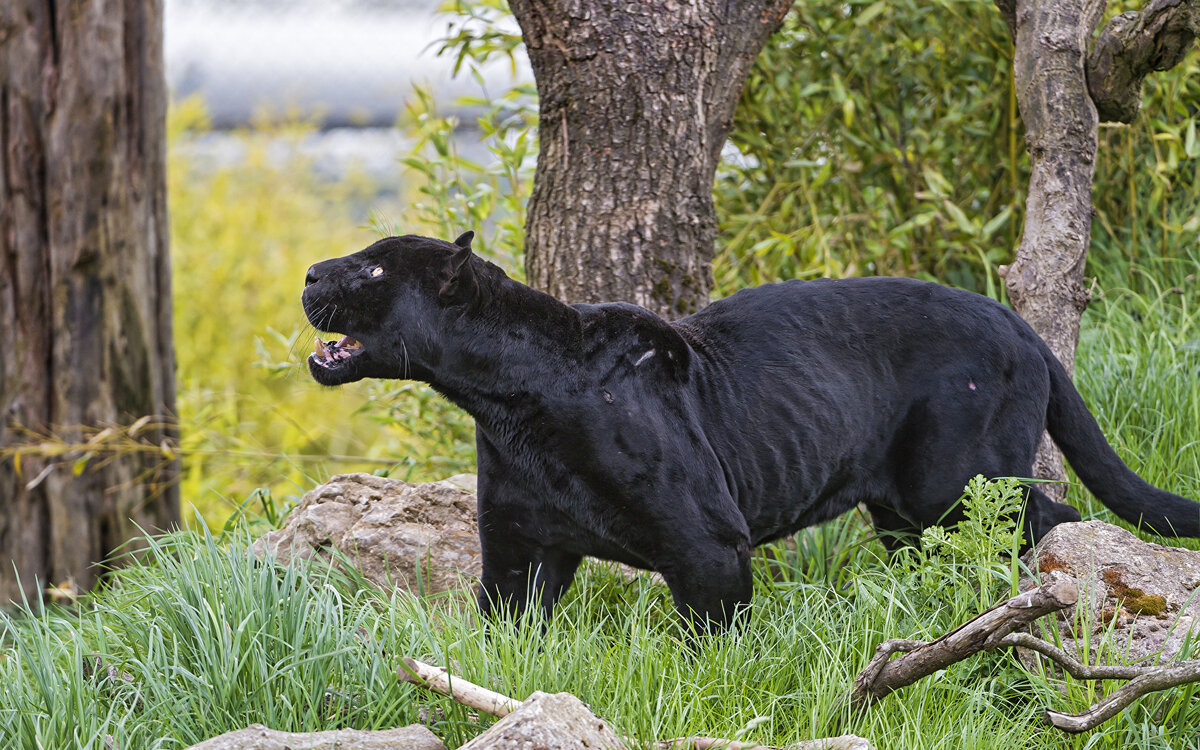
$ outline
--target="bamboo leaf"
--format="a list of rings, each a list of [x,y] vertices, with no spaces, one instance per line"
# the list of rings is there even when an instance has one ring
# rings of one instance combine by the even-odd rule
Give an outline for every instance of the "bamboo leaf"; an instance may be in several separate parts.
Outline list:
[[[979,227],[972,223],[963,211],[956,205],[952,202],[944,199],[943,204],[946,211],[950,216],[961,231],[966,234],[975,235],[979,233]]]
[[[866,8],[856,17],[855,22],[856,26],[862,27],[868,24],[887,9],[888,5],[886,0],[879,0]]]

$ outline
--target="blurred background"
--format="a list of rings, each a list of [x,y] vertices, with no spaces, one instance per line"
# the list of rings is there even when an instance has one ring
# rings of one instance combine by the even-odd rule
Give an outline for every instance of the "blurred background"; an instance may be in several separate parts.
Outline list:
[[[421,385],[383,380],[324,390],[313,383],[302,366],[314,338],[298,304],[305,270],[314,261],[358,250],[385,234],[417,233],[450,238],[470,228],[477,232],[476,248],[520,279],[523,275],[523,223],[536,153],[537,98],[515,24],[501,0],[165,0],[165,58],[173,100],[169,116],[169,181],[178,380],[185,515],[219,527],[242,512],[275,518],[306,489],[338,472],[372,471],[423,481],[475,469],[471,420]],[[997,267],[1010,261],[1019,237],[1028,165],[1012,88],[1010,40],[991,0],[898,0],[891,2],[811,0],[797,4],[760,56],[742,97],[714,190],[720,227],[714,273],[718,297],[749,285],[789,278],[881,274],[928,278],[1003,298]],[[1080,347],[1080,384],[1107,430],[1119,423],[1130,440],[1157,441],[1158,431],[1127,429],[1164,392],[1187,390],[1200,347],[1192,320],[1200,265],[1200,140],[1196,136],[1200,66],[1194,53],[1182,65],[1147,80],[1143,110],[1134,124],[1101,127],[1088,274],[1097,280]],[[1150,357],[1148,338],[1121,358],[1115,335],[1136,343],[1153,334],[1172,355]],[[1140,443],[1124,449],[1145,456],[1154,448]],[[1108,414],[1106,405],[1120,403],[1129,411]]]
[[[329,474],[364,469],[424,480],[473,467],[473,433],[468,419],[413,384],[359,384],[332,391],[314,385],[300,366],[313,343],[298,301],[305,269],[314,261],[359,250],[385,233],[434,232],[411,206],[432,174],[404,166],[402,159],[430,153],[440,167],[461,173],[486,171],[493,160],[480,121],[502,94],[531,81],[527,65],[518,58],[458,61],[453,54],[437,54],[451,18],[461,26],[481,23],[454,13],[437,15],[437,2],[425,0],[165,0],[165,68],[171,93],[169,178],[181,438],[185,457],[184,502],[195,507],[184,515],[220,526],[237,509],[272,515]]]

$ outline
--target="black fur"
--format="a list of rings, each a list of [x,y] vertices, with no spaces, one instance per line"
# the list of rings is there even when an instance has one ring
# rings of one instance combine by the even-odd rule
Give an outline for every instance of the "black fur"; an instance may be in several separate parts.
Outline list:
[[[569,306],[508,278],[499,268],[471,254],[469,233],[453,243],[413,236],[384,239],[356,254],[313,265],[302,297],[308,318],[318,329],[343,331],[364,346],[326,365],[315,354],[308,364],[315,380],[330,386],[366,377],[411,378],[427,382],[476,418],[483,576],[479,603],[486,614],[500,607],[515,615],[537,594],[547,615],[571,581],[582,556],[591,555],[659,571],[681,612],[699,624],[722,624],[751,597],[750,548],[866,504],[885,539],[957,518],[955,504],[972,475],[1029,477],[1042,428],[1047,428],[1087,487],[1122,518],[1169,535],[1200,536],[1200,505],[1148,485],[1117,458],[1058,361],[1027,324],[1007,308],[977,294],[901,278],[792,281],[742,291],[674,324],[629,303]],[[1029,487],[1025,519],[1033,540],[1080,513]]]

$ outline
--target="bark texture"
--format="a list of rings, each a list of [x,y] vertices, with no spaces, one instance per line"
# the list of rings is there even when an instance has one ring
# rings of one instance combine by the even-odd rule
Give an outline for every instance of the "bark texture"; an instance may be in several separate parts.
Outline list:
[[[1019,110],[1026,129],[1026,144],[1032,161],[1023,235],[1013,264],[1005,270],[1006,287],[1015,309],[1036,330],[1067,369],[1073,372],[1081,316],[1090,299],[1083,278],[1092,214],[1091,198],[1098,133],[1098,116],[1087,88],[1085,69],[1088,42],[1104,11],[1104,0],[1002,0],[997,3],[1014,31],[1014,79]],[[1036,477],[1065,479],[1063,459],[1050,441],[1044,436],[1035,465]],[[1063,494],[1062,486],[1050,485],[1042,488],[1060,500]]]
[[[1200,32],[1200,0],[1151,0],[1142,11],[1119,14],[1109,22],[1099,36],[1088,59],[1087,72],[1089,90],[1102,121],[1131,123],[1140,109],[1144,78],[1152,72],[1170,69],[1182,61]]]
[[[160,426],[173,417],[174,369],[165,195],[165,84],[162,67],[162,0],[103,0],[63,3],[52,0],[5,0],[0,12],[0,342],[0,451],[49,430],[70,441],[86,440],[93,430],[152,417],[139,435],[157,442],[172,438],[171,429]],[[37,594],[43,585],[68,581],[85,590],[98,576],[97,564],[131,536],[178,523],[175,465],[151,454],[80,461],[81,454],[58,460],[0,457],[0,602]]]
[[[746,75],[766,39],[778,27],[792,0],[749,0],[733,3],[709,0],[511,0],[535,73],[540,100],[540,151],[526,226],[527,278],[532,285],[571,303],[621,300],[636,303],[672,319],[695,311],[708,302],[716,221],[711,193],[715,171]]]

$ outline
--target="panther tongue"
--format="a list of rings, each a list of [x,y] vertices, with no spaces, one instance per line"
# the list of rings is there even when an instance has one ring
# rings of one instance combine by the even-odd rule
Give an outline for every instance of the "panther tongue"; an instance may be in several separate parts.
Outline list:
[[[355,349],[361,348],[362,344],[355,339],[349,336],[345,336],[337,342],[337,346],[342,348]]]

